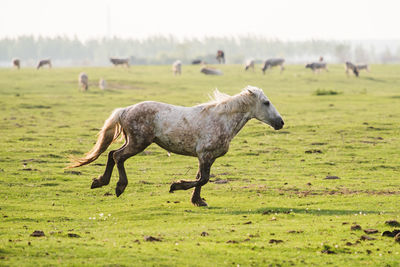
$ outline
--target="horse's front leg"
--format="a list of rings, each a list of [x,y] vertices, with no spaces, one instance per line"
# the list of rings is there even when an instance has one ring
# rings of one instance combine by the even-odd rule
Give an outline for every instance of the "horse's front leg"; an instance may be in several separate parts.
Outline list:
[[[208,204],[201,198],[200,194],[201,190],[201,186],[196,186],[194,190],[191,199],[192,204],[196,206],[208,206]]]
[[[202,200],[200,196],[201,187],[207,183],[209,181],[210,173],[211,166],[215,159],[214,159],[203,162],[200,159],[199,170],[199,171],[197,175],[197,180],[195,181],[189,181],[181,180],[177,182],[172,183],[171,187],[170,188],[170,193],[171,193],[176,190],[186,190],[192,188],[192,187],[196,187],[193,193],[192,198],[192,203],[197,206],[207,206],[207,203]]]
[[[192,194],[191,201],[193,205],[198,206],[208,206],[206,202],[201,198],[200,194],[202,186],[196,186]],[[200,178],[200,169],[197,174],[196,179],[199,180]]]

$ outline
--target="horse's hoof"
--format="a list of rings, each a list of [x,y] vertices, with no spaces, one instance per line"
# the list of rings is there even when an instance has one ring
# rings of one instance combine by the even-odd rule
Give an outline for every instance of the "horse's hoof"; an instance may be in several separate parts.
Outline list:
[[[192,201],[192,204],[199,207],[205,207],[209,205],[204,201],[201,199],[199,200]]]
[[[116,190],[116,196],[118,197],[125,191],[117,187]]]
[[[92,181],[91,189],[102,187],[102,184],[99,179],[93,178],[93,183]]]
[[[118,181],[116,188],[116,196],[119,197],[124,191],[127,185],[128,184],[120,184]]]

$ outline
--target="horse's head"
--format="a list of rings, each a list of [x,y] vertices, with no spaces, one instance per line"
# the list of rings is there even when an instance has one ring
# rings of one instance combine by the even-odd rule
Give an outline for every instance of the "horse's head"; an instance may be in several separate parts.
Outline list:
[[[256,99],[253,108],[252,106],[253,112],[253,117],[271,126],[276,130],[282,129],[284,122],[281,116],[274,106],[260,88],[248,86],[246,89],[249,94]]]

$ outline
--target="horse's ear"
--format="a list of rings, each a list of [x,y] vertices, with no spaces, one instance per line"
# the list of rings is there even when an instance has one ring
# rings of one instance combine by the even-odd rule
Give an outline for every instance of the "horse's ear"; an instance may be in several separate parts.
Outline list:
[[[247,88],[247,90],[250,94],[250,95],[255,97],[256,95],[256,93],[251,89],[253,88]]]

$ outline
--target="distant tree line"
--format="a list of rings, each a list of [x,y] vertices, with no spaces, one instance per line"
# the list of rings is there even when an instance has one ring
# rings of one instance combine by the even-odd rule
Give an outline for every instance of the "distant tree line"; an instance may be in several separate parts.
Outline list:
[[[230,37],[209,37],[201,39],[195,38],[180,40],[172,36],[155,36],[144,39],[130,39],[112,38],[94,39],[86,41],[82,41],[76,38],[58,37],[51,38],[45,37],[22,36],[17,38],[0,39],[0,62],[2,66],[8,65],[12,58],[20,58],[23,66],[34,66],[38,60],[44,58],[51,58],[55,64],[64,66],[83,65],[100,66],[109,65],[109,57],[129,57],[132,65],[161,64],[170,64],[178,58],[185,64],[189,64],[193,59],[199,59],[212,64],[216,63],[215,55],[218,49],[224,50],[227,64],[242,63],[247,59],[252,58],[259,62],[272,57],[284,57],[287,63],[303,63],[317,60],[322,55],[326,61],[334,63],[342,63],[347,60],[351,60],[355,62],[376,63],[389,63],[400,62],[400,46],[395,49],[387,47],[383,49],[372,45],[343,41],[308,40],[304,41],[284,41],[254,36]]]

